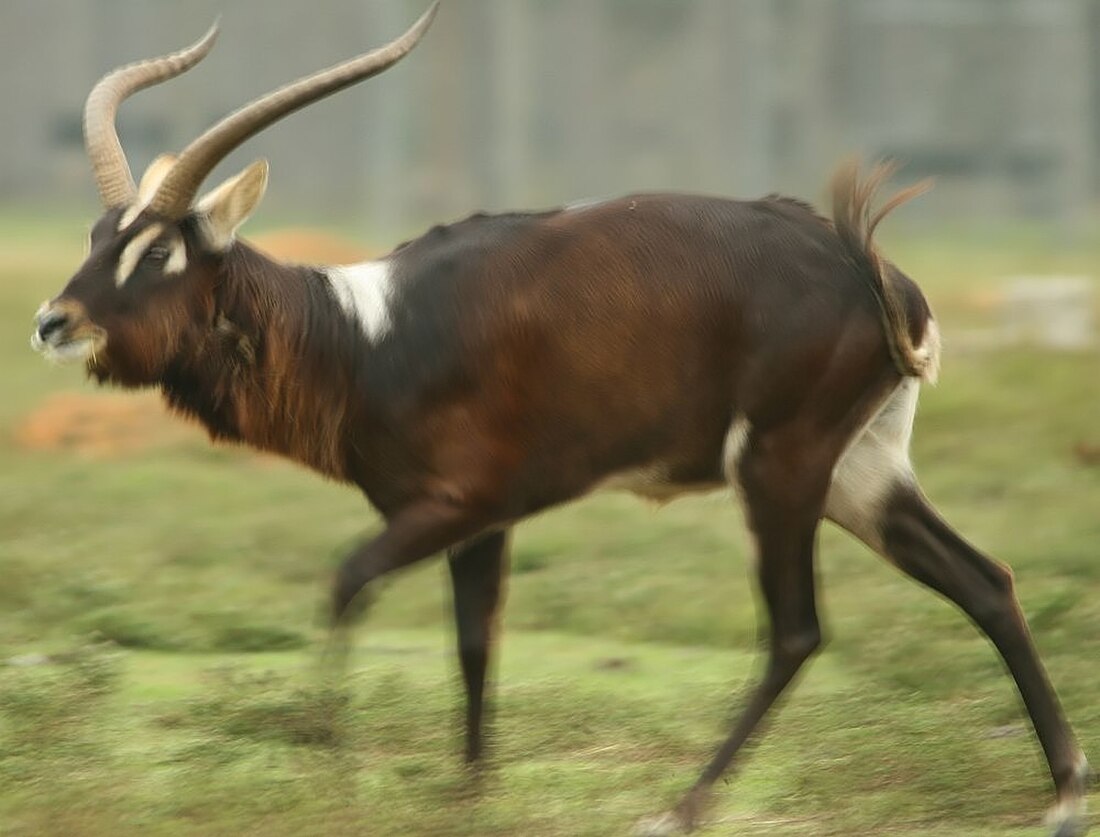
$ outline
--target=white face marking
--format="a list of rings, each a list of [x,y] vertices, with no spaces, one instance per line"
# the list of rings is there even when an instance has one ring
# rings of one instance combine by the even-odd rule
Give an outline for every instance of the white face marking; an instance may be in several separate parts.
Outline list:
[[[369,340],[378,341],[392,328],[389,305],[393,287],[392,269],[388,261],[371,261],[359,264],[328,267],[325,273],[338,302],[348,316],[355,320]]]
[[[141,213],[144,209],[146,204],[139,200],[129,206],[120,217],[117,229],[120,232],[126,229]]]
[[[118,231],[126,229],[145,209],[151,202],[156,192],[177,159],[172,155],[161,155],[153,160],[144,174],[139,185],[137,198],[127,208],[119,218]]]
[[[173,235],[171,243],[169,246],[169,256],[166,261],[164,271],[165,275],[177,275],[181,273],[186,269],[187,263],[187,257],[186,246],[182,236],[177,233]]]
[[[115,275],[116,286],[121,287],[133,272],[153,241],[161,235],[163,228],[162,224],[156,223],[137,234],[124,248],[119,259]]]
[[[909,456],[909,447],[919,392],[919,381],[915,378],[905,378],[887,399],[880,410],[854,438],[836,465],[825,506],[825,516],[851,532],[880,553],[884,547],[881,526],[884,507],[891,494],[900,485],[916,482]]]

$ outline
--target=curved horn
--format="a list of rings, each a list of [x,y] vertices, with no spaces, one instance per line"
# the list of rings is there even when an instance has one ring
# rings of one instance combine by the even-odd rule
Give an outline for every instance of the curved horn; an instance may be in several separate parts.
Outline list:
[[[439,4],[437,0],[406,33],[383,47],[293,82],[246,105],[223,119],[190,144],[181,154],[177,162],[167,175],[150,203],[151,210],[169,218],[181,218],[186,214],[201,183],[221,160],[244,141],[278,120],[307,105],[385,70],[397,62],[415,47],[433,20]]]
[[[216,22],[203,37],[191,46],[171,54],[137,62],[118,68],[104,76],[92,89],[85,103],[83,129],[86,149],[101,198],[107,209],[130,203],[136,195],[135,185],[123,150],[118,137],[115,122],[118,109],[122,101],[141,89],[170,79],[188,70],[204,58],[212,48],[218,33],[218,23]]]

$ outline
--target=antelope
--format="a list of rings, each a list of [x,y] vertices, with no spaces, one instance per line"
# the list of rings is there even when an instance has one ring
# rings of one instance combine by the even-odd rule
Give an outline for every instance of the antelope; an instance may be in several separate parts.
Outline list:
[[[938,326],[917,284],[881,255],[872,236],[885,215],[924,188],[910,186],[874,210],[876,193],[893,171],[882,163],[864,176],[855,160],[841,165],[831,182],[831,219],[798,200],[774,195],[747,201],[683,194],[640,194],[562,209],[469,217],[431,230],[372,262],[338,266],[286,265],[248,246],[236,233],[264,195],[269,167],[260,159],[199,198],[198,189],[216,164],[251,135],[298,109],[385,70],[418,44],[437,12],[434,4],[407,32],[387,45],[264,95],[215,124],[178,154],[155,159],[136,187],[114,126],[117,109],[127,96],[190,70],[211,50],[218,28],[179,52],[125,66],[102,77],[87,98],[83,119],[86,148],[105,211],[91,232],[90,254],[58,295],[38,310],[32,345],[49,359],[79,363],[101,384],[159,388],[171,409],[203,424],[211,436],[277,453],[361,491],[385,523],[380,533],[349,553],[336,574],[331,603],[334,626],[345,626],[359,593],[386,574],[446,551],[452,581],[458,653],[465,689],[465,760],[480,760],[487,674],[502,598],[510,531],[522,519],[599,489],[618,487],[661,501],[694,490],[734,488],[755,544],[755,569],[770,625],[766,671],[729,734],[678,805],[640,827],[649,834],[685,833],[702,824],[711,790],[799,669],[823,643],[816,607],[815,534],[823,518],[844,528],[903,572],[956,604],[992,641],[1019,686],[1058,794],[1051,817],[1057,837],[1083,834],[1087,766],[1030,637],[1008,568],[977,551],[939,516],[919,488],[908,451],[920,385],[935,380],[939,361]]]

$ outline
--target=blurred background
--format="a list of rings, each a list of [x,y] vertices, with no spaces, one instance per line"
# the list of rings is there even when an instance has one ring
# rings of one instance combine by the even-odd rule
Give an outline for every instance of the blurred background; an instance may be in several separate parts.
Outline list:
[[[1080,224],[1100,199],[1100,2],[1091,0],[448,0],[421,54],[385,75],[269,129],[226,163],[226,172],[261,154],[271,159],[275,176],[267,204],[290,214],[354,218],[383,233],[480,209],[541,206],[632,190],[683,189],[752,197],[777,189],[815,198],[837,157],[853,151],[898,157],[908,178],[937,175],[939,192],[909,212],[937,217],[1028,218]],[[201,67],[169,85],[137,96],[123,107],[120,130],[133,164],[140,171],[157,153],[182,146],[223,114],[277,85],[398,35],[423,10],[424,0],[318,0],[306,4],[264,0],[14,0],[5,4],[0,35],[0,107],[6,115],[0,194],[11,200],[94,204],[79,134],[82,100],[96,78],[119,63],[176,49],[196,38],[221,13],[222,41]]]
[[[445,569],[429,561],[386,584],[356,639],[344,690],[327,690],[316,666],[326,636],[320,614],[336,562],[379,522],[355,492],[273,458],[209,443],[201,431],[167,414],[156,393],[98,391],[78,369],[51,368],[27,348],[33,312],[81,263],[87,230],[100,211],[80,139],[83,97],[106,70],[193,42],[220,13],[222,40],[200,67],[123,105],[120,132],[135,173],[253,96],[397,36],[428,0],[6,0],[0,7],[0,705],[0,835],[616,835],[677,798],[710,753],[760,664],[752,556],[736,501],[722,492],[655,508],[620,494],[597,495],[517,527],[504,621],[492,770],[473,785],[458,763],[460,707]],[[1024,611],[1086,753],[1100,763],[1100,310],[1100,0],[447,0],[419,50],[390,72],[294,115],[250,141],[215,171],[210,186],[261,155],[272,161],[272,184],[244,235],[279,257],[322,262],[364,259],[429,226],[484,209],[538,208],[641,190],[674,189],[753,197],[779,190],[817,201],[833,166],[843,155],[894,156],[905,165],[895,185],[934,175],[937,189],[893,214],[877,235],[885,252],[924,287],[945,337],[942,383],[923,392],[912,452],[926,492],[972,542],[1013,566]],[[820,537],[821,609],[829,641],[730,785],[719,785],[713,834],[1032,836],[1051,797],[1045,767],[1011,682],[989,644],[954,610],[827,525]]]

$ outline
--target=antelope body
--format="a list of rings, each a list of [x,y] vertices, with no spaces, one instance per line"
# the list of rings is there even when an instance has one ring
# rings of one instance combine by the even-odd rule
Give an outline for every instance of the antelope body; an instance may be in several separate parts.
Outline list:
[[[260,161],[196,201],[196,191],[215,164],[251,134],[299,107],[385,69],[409,51],[429,26],[435,6],[403,36],[385,47],[274,92],[229,116],[176,156],[157,159],[135,189],[114,128],[115,111],[125,96],[191,68],[211,49],[215,32],[182,52],[124,67],[101,80],[86,103],[85,138],[106,212],[93,229],[90,255],[59,296],[40,308],[32,343],[50,358],[82,362],[100,382],[161,389],[171,407],[202,422],[212,435],[277,452],[360,489],[386,520],[383,532],[349,554],[335,580],[332,615],[339,624],[364,586],[386,573],[447,550],[453,584],[459,651],[467,691],[466,758],[480,759],[485,681],[512,525],[530,515],[602,487],[623,487],[660,500],[693,490],[734,486],[756,541],[760,585],[771,624],[768,668],[737,724],[691,790],[670,813],[643,826],[651,834],[693,829],[710,788],[821,639],[815,604],[814,541],[820,519],[832,519],[914,578],[956,603],[991,638],[1016,680],[1046,755],[1059,799],[1052,818],[1060,837],[1082,833],[1086,766],[1028,635],[1008,569],[977,552],[942,521],[920,492],[907,453],[920,382],[935,377],[939,352],[936,324],[918,287],[878,253],[871,235],[884,214],[918,190],[910,188],[871,213],[875,189],[890,172],[882,167],[863,180],[853,164],[840,168],[831,185],[831,220],[798,201],[774,196],[751,202],[675,194],[640,195],[567,209],[470,218],[434,229],[374,262],[333,268],[280,264],[234,235],[262,198],[268,168]]]

